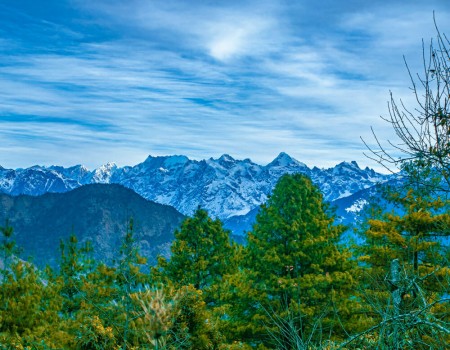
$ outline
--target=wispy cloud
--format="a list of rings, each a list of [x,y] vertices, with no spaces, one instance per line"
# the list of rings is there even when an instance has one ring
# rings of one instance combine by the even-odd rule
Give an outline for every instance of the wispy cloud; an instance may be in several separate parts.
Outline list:
[[[413,68],[420,69],[421,39],[434,35],[432,8],[436,9],[438,19],[449,15],[443,0],[425,5],[377,2],[365,5],[327,1],[320,10],[307,2],[257,1],[207,3],[202,1],[93,1],[58,2],[56,14],[48,18],[32,9],[15,5],[7,6],[0,30],[0,85],[0,136],[3,141],[0,164],[12,167],[39,163],[68,165],[82,162],[93,168],[109,160],[124,165],[141,161],[149,154],[185,154],[196,159],[228,153],[238,158],[250,158],[263,164],[283,150],[309,165],[328,166],[344,160],[353,160],[373,166],[362,154],[364,147],[358,136],[371,140],[371,124],[382,139],[393,138],[392,130],[378,116],[387,113],[386,102],[390,89],[408,102],[410,98],[409,81],[402,60],[402,53],[411,58]],[[443,22],[441,29],[445,31],[448,24]]]

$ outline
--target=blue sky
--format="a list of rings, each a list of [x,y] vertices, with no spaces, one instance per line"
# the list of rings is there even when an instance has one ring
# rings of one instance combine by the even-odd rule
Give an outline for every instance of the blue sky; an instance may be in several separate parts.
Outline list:
[[[195,159],[218,157],[225,152],[238,159],[249,158],[260,164],[266,164],[282,151],[311,166],[328,167],[345,160],[355,160],[362,166],[378,167],[363,155],[365,148],[359,137],[372,142],[370,125],[382,140],[395,139],[391,129],[380,117],[388,115],[389,90],[408,104],[413,103],[409,80],[403,61],[404,54],[414,73],[421,70],[421,39],[427,43],[434,36],[433,9],[442,32],[450,33],[450,4],[447,0],[409,1],[345,1],[267,0],[249,1],[53,0],[42,1],[1,0],[0,8],[0,165],[10,168],[54,164],[69,166],[80,163],[93,168],[112,160],[120,165],[132,165],[142,161],[149,155],[183,154]]]

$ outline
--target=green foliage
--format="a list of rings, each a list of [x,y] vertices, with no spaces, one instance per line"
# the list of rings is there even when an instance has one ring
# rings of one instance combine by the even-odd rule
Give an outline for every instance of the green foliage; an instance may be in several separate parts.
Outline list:
[[[176,308],[176,318],[174,324],[174,329],[173,333],[176,334],[178,339],[185,339],[185,341],[179,345],[178,349],[196,349],[200,350],[217,349],[222,339],[221,335],[217,329],[212,311],[208,309],[202,295],[202,291],[197,290],[191,285],[181,287],[178,293]]]
[[[59,286],[32,265],[19,259],[16,255],[21,250],[16,246],[13,236],[14,230],[7,224],[0,228],[2,235],[2,243],[1,248],[3,261],[1,285],[0,318],[0,344],[7,344],[19,349],[30,347],[37,349],[56,348],[66,347],[71,344],[72,339],[66,331],[68,326],[60,317],[59,312],[62,302]]]
[[[143,266],[147,263],[147,259],[140,255],[138,246],[136,242],[134,231],[134,223],[132,217],[128,224],[127,231],[124,237],[119,253],[119,258],[116,272],[117,274],[117,283],[129,293],[131,292],[147,281],[147,275],[142,272]]]
[[[132,344],[139,342],[139,337],[135,327],[133,314],[135,313],[137,306],[131,297],[133,293],[139,290],[139,287],[148,281],[148,276],[143,273],[141,269],[146,262],[146,259],[140,256],[134,235],[133,219],[130,219],[128,227],[120,251],[120,257],[116,271],[116,297],[114,301],[118,304],[114,311],[118,315],[116,325],[120,333],[119,338],[122,345],[122,349],[126,349],[129,343]]]
[[[137,292],[149,281],[148,275],[141,271],[147,260],[140,256],[134,236],[133,220],[130,220],[120,248],[117,255],[115,266],[109,266],[97,263],[91,258],[92,249],[89,243],[80,247],[75,236],[71,236],[68,242],[61,242],[61,266],[58,280],[61,285],[61,294],[64,298],[63,303],[62,313],[69,322],[71,334],[75,337],[78,349],[125,349],[140,343],[143,339],[141,330],[137,329],[135,313],[139,308],[138,302],[132,299],[133,294]]]
[[[239,327],[243,337],[250,338],[252,342],[268,344],[266,328],[272,323],[270,313],[285,319],[289,313],[297,314],[297,330],[303,336],[310,336],[316,327],[320,327],[320,331],[326,334],[342,334],[341,322],[346,323],[351,316],[353,304],[348,296],[355,283],[352,273],[355,267],[349,251],[342,248],[339,244],[339,238],[345,227],[333,224],[334,220],[318,189],[304,175],[297,174],[282,176],[267,203],[262,206],[253,229],[248,235],[248,243],[244,260],[245,271],[234,286],[246,302],[236,319],[241,320]]]
[[[218,336],[215,330],[209,329],[213,326],[220,328],[227,327],[227,322],[222,321],[231,305],[226,304],[223,285],[228,276],[236,271],[238,262],[237,258],[239,250],[236,244],[231,242],[230,232],[224,229],[220,220],[212,220],[205,210],[198,208],[192,217],[186,219],[182,224],[180,229],[175,232],[175,240],[172,245],[170,261],[160,257],[157,265],[152,271],[152,275],[155,281],[169,284],[184,292],[183,297],[179,301],[179,305],[185,304],[179,317],[184,317],[188,314],[196,318],[206,317],[204,313],[210,313],[208,323],[199,324],[194,327],[196,320],[186,321],[189,341],[206,349],[206,344],[214,344]],[[193,304],[188,306],[187,300]]]
[[[434,191],[436,187],[431,185],[434,181],[430,171],[410,163],[403,169],[407,172],[408,186],[395,191],[391,189],[386,192],[385,198],[395,209],[389,212],[378,212],[366,222],[363,233],[366,242],[356,249],[359,254],[359,260],[364,268],[359,288],[364,306],[372,327],[372,335],[378,343],[390,348],[421,349],[449,340],[447,333],[449,317],[449,301],[445,297],[450,289],[449,248],[441,243],[450,236],[450,216],[447,201],[441,199]],[[395,261],[400,268],[392,269]]]
[[[449,202],[436,195],[434,188],[431,184],[435,181],[430,172],[414,166],[415,163],[410,163],[403,169],[408,175],[408,186],[395,190],[388,188],[384,194],[385,200],[395,208],[389,212],[381,211],[368,218],[362,233],[366,242],[356,249],[359,253],[359,259],[369,271],[373,279],[382,280],[389,272],[392,260],[398,259],[403,268],[421,278],[428,275],[427,283],[429,289],[437,292],[449,287],[441,284],[444,278],[450,271],[447,266],[448,262],[448,246],[443,245],[445,238],[450,236],[450,221]]]
[[[410,171],[414,172],[403,192],[390,192],[387,198],[397,211],[386,213],[377,209],[363,226],[365,244],[356,249],[358,260],[339,243],[344,227],[334,224],[334,219],[319,190],[303,175],[286,175],[281,178],[268,201],[262,208],[245,247],[231,243],[229,231],[224,230],[220,221],[211,219],[205,210],[199,209],[176,231],[170,261],[161,257],[149,276],[146,272],[146,259],[140,255],[134,233],[133,220],[129,222],[115,262],[111,266],[99,263],[93,259],[90,244],[80,245],[74,235],[61,243],[61,257],[59,273],[47,269],[43,272],[18,258],[12,228],[7,224],[0,228],[2,235],[0,248],[1,256],[0,344],[6,349],[182,349],[230,349],[355,349],[359,348],[402,349],[443,349],[442,345],[449,342],[449,287],[448,248],[439,243],[441,238],[448,239],[450,219],[447,202],[429,191],[432,177],[423,182],[424,170],[411,165]]]
[[[96,315],[95,315],[80,326],[77,332],[76,341],[76,345],[77,349],[90,350],[114,350],[118,349],[112,327],[105,327],[101,319]]]
[[[137,327],[135,314],[139,308],[139,303],[132,298],[133,294],[139,292],[149,280],[149,276],[142,271],[143,268],[146,263],[146,259],[139,255],[139,250],[134,235],[134,231],[133,220],[131,219],[128,224],[118,256],[116,266],[110,267],[103,265],[99,265],[95,271],[89,276],[89,280],[85,285],[87,304],[86,302],[84,316],[89,321],[93,315],[97,315],[103,328],[112,330],[116,344],[122,349],[126,349],[137,345],[142,340],[140,331]],[[81,322],[85,323],[86,319]]]
[[[53,348],[61,348],[72,344],[72,339],[68,332],[68,326],[60,316],[59,312],[61,308],[62,300],[58,286],[48,280],[30,264],[26,262],[18,261],[10,265],[7,278],[2,283],[2,303],[0,311],[0,342],[5,343],[14,342],[23,347],[31,347],[41,349],[48,347]]]
[[[61,241],[60,246],[61,256],[59,276],[59,281],[61,284],[61,289],[60,293],[63,298],[63,304],[62,311],[67,318],[74,318],[77,312],[81,308],[81,304],[85,296],[83,289],[88,274],[92,272],[94,268],[93,259],[89,256],[93,249],[89,241],[81,247],[79,247],[78,241],[75,235],[73,233],[69,238],[67,242]]]
[[[180,229],[175,232],[175,239],[171,247],[171,257],[169,261],[160,258],[159,263],[156,270],[160,269],[159,274],[178,286],[186,286],[192,284],[195,289],[201,289],[208,295],[220,280],[225,275],[235,270],[236,264],[233,258],[235,254],[236,246],[230,242],[230,232],[224,229],[220,220],[212,220],[205,210],[198,208],[192,217],[187,218],[182,224]],[[158,275],[158,271],[154,271],[155,275]]]
[[[7,278],[8,274],[8,268],[13,261],[14,258],[20,253],[20,249],[17,246],[15,241],[13,237],[14,232],[13,227],[10,226],[8,220],[6,220],[5,225],[0,227],[1,238],[0,253],[0,272],[1,270],[0,282]]]

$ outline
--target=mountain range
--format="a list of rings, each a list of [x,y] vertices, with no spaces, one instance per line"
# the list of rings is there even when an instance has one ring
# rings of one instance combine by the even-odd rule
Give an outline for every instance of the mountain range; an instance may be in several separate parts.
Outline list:
[[[256,164],[249,159],[237,160],[228,155],[224,155],[217,159],[191,160],[184,156],[149,157],[143,162],[134,166],[119,167],[111,162],[92,171],[79,164],[68,168],[58,166],[34,166],[29,168],[7,169],[0,167],[0,224],[9,219],[17,234],[17,242],[24,250],[24,257],[33,256],[36,265],[57,265],[59,244],[60,239],[67,239],[71,232],[75,233],[81,242],[92,241],[96,258],[106,262],[114,260],[127,227],[127,221],[133,216],[135,223],[135,232],[142,254],[150,259],[151,264],[155,263],[157,254],[168,256],[173,234],[186,215],[190,215],[199,206],[207,209],[211,216],[219,218],[224,221],[224,226],[233,232],[235,241],[244,242],[243,233],[251,229],[261,204],[265,202],[280,177],[287,173],[304,173],[323,191],[324,199],[336,208],[337,221],[348,225],[356,222],[359,213],[377,192],[377,186],[382,183],[395,181],[395,177],[378,173],[369,168],[361,169],[356,162],[343,162],[329,169],[311,168],[281,152],[274,160],[265,166]]]
[[[67,168],[59,166],[35,166],[23,169],[7,169],[0,167],[0,191],[14,196],[22,194],[36,196],[46,193],[59,193],[66,192],[87,184],[119,184],[132,190],[146,199],[174,207],[184,215],[191,215],[199,205],[208,211],[211,216],[219,218],[227,222],[232,222],[247,215],[251,215],[258,206],[265,202],[280,177],[286,173],[302,173],[308,175],[321,190],[326,201],[332,202],[371,188],[375,185],[389,180],[391,176],[378,173],[369,168],[361,169],[356,162],[343,162],[329,169],[311,168],[284,153],[280,153],[273,161],[266,165],[259,165],[249,159],[237,160],[226,154],[217,159],[192,160],[184,156],[150,156],[143,162],[134,166],[119,167],[112,162],[90,171],[81,164]]]

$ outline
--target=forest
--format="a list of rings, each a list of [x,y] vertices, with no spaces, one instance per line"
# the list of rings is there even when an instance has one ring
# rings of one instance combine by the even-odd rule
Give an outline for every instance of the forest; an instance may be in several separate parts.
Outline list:
[[[20,248],[15,245],[13,228],[6,223],[2,228],[1,250],[3,265],[1,269],[0,340],[4,349],[333,349],[445,349],[450,340],[448,295],[450,282],[448,240],[450,221],[448,202],[435,195],[428,185],[436,179],[429,173],[408,162],[408,184],[396,189],[385,189],[384,197],[397,209],[386,212],[374,203],[357,229],[364,243],[356,245],[342,244],[340,238],[346,228],[335,223],[332,209],[323,201],[321,192],[303,174],[286,175],[281,178],[266,204],[262,205],[256,221],[243,246],[234,243],[220,221],[211,219],[201,207],[176,230],[170,260],[160,257],[156,266],[148,266],[136,243],[131,219],[114,263],[109,266],[94,260],[89,242],[80,245],[75,235],[61,243],[59,269],[38,270],[33,264],[17,258]]]

